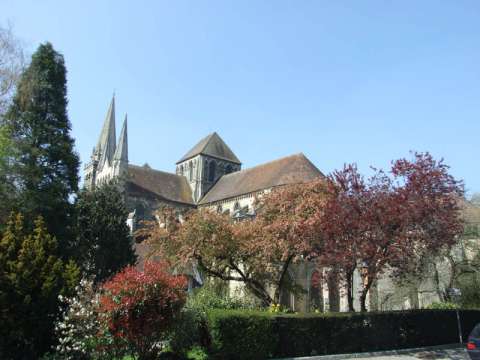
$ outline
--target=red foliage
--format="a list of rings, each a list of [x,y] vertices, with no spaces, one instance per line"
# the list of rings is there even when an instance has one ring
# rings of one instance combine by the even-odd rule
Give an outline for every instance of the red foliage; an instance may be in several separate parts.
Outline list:
[[[453,245],[463,230],[463,226],[460,214],[459,200],[463,197],[463,185],[448,173],[448,167],[441,161],[434,160],[430,154],[416,153],[412,161],[403,159],[393,162],[390,174],[376,170],[374,175],[366,180],[361,176],[354,165],[345,166],[343,170],[334,172],[329,178],[330,190],[322,217],[318,219],[318,232],[323,234],[322,241],[319,245],[320,263],[340,269],[346,282],[351,310],[353,310],[353,294],[351,288],[354,269],[360,268],[363,281],[360,299],[362,310],[365,310],[365,300],[370,287],[382,272],[390,268],[392,276],[400,277],[415,270],[423,256],[427,254],[434,254]]]
[[[148,358],[151,353],[156,351],[155,344],[164,339],[165,332],[170,328],[185,302],[186,295],[185,291],[186,279],[182,276],[173,276],[167,272],[166,263],[146,262],[143,273],[132,266],[126,268],[103,285],[100,300],[100,313],[106,321],[110,332],[114,337],[123,341],[136,351],[140,358]]]

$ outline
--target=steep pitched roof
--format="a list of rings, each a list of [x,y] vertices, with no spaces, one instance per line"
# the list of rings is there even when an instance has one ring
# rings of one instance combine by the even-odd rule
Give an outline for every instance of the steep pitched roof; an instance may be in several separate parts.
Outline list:
[[[197,155],[201,154],[213,157],[230,161],[241,165],[240,161],[232,151],[220,137],[216,132],[214,132],[201,140],[177,162],[177,164],[185,161]]]
[[[206,204],[229,198],[262,190],[282,185],[308,182],[324,176],[305,156],[301,153],[279,159],[254,167],[222,176],[207,194],[200,200],[199,205]]]
[[[146,166],[142,167],[133,165],[128,165],[128,183],[160,197],[166,200],[188,204],[193,204],[191,189],[185,177],[170,173],[154,170]]]
[[[113,97],[110,104],[98,142],[96,146],[95,151],[101,154],[100,164],[100,168],[108,161],[109,164],[113,159],[116,147],[116,141],[115,118],[115,98]]]
[[[117,147],[114,155],[114,159],[128,162],[128,144],[127,123],[127,115],[125,115],[125,119],[122,128]]]

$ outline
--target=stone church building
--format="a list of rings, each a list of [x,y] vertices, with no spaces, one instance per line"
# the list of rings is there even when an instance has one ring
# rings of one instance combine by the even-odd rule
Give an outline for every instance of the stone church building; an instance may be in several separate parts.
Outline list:
[[[147,165],[139,166],[130,164],[128,158],[128,132],[126,115],[117,143],[115,123],[115,99],[113,98],[110,105],[97,143],[93,150],[90,161],[84,167],[84,186],[88,189],[92,189],[117,177],[121,177],[125,192],[127,208],[130,212],[128,223],[133,232],[138,221],[153,218],[155,211],[167,206],[180,210],[200,208],[210,208],[220,212],[228,213],[235,218],[253,217],[255,213],[254,202],[256,195],[278,186],[312,181],[325,175],[303,154],[295,154],[268,162],[251,168],[243,169],[241,161],[217,133],[212,133],[202,139],[177,161],[174,173],[166,172],[153,169]],[[339,311],[347,310],[347,300],[335,280],[323,275],[326,280],[321,282],[311,280],[319,275],[310,263],[306,263],[295,267],[289,275],[299,285],[305,289],[305,295],[300,297],[289,294],[282,294],[282,303],[296,311],[310,311],[314,309]],[[383,286],[381,280],[371,292],[370,308],[375,309],[379,306],[377,296],[382,291],[391,294],[391,286],[386,278]],[[401,299],[398,304],[393,304],[388,308],[401,308],[410,307],[413,303],[409,300]],[[357,273],[354,280],[359,290],[361,278]]]
[[[223,212],[228,211],[234,216],[241,212],[249,214],[253,212],[252,203],[255,195],[264,190],[283,185],[311,181],[324,175],[302,154],[297,154],[278,159],[249,169],[243,169],[239,159],[217,133],[213,133],[202,139],[177,161],[175,174],[153,169],[147,165],[139,166],[130,164],[128,160],[128,134],[126,116],[117,144],[115,125],[115,100],[112,99],[99,139],[92,153],[90,162],[84,168],[84,183],[86,188],[91,189],[118,176],[125,177],[128,207],[135,211],[136,216],[142,218],[152,211],[164,205],[182,208],[213,207]]]

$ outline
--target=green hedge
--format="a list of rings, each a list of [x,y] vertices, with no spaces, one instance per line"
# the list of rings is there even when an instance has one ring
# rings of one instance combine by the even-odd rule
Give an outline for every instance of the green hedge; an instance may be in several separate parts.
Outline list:
[[[218,309],[209,311],[207,316],[208,326],[211,338],[211,346],[210,353],[216,359],[246,359],[259,360],[266,359],[273,355],[273,351],[277,346],[278,336],[275,335],[275,324],[271,315],[266,312],[259,312],[236,310],[220,310]]]
[[[263,312],[230,311],[226,310],[213,310],[208,313],[208,324],[211,340],[210,354],[217,359],[261,359],[302,356],[362,352],[439,345],[459,342],[455,310],[425,310],[370,313],[353,313],[289,315],[275,315]],[[475,324],[480,322],[480,311],[462,310],[461,317],[465,339]]]

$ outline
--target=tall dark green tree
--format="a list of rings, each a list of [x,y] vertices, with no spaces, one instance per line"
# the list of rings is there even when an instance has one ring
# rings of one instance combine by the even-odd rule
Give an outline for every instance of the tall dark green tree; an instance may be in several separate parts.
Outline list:
[[[43,220],[40,216],[35,222],[33,231],[25,230],[23,217],[19,214],[12,215],[0,240],[0,359],[35,359],[49,349],[53,342],[54,321],[58,315],[60,303],[58,298],[60,294],[71,295],[79,281],[80,271],[73,261],[65,262],[59,256],[56,239],[47,232]]]
[[[128,214],[125,205],[123,195],[116,183],[109,183],[90,191],[84,190],[79,193],[76,203],[77,225],[77,242],[75,246],[77,261],[88,275],[94,275],[97,283],[109,277],[128,265],[133,265],[136,261],[136,256],[133,247],[133,240],[126,222]]]
[[[41,45],[33,55],[30,63],[23,73],[17,87],[16,93],[4,119],[4,124],[8,130],[12,146],[14,150],[8,166],[7,173],[17,190],[15,205],[25,216],[26,220],[32,222],[39,214],[43,217],[49,232],[57,238],[61,248],[66,248],[68,241],[72,236],[71,230],[73,223],[73,205],[70,200],[72,195],[78,190],[78,179],[79,158],[74,149],[74,140],[70,134],[71,125],[67,115],[67,103],[66,70],[63,56],[56,51],[49,42]]]

